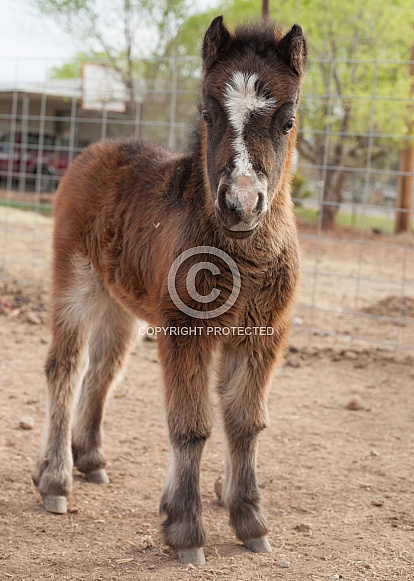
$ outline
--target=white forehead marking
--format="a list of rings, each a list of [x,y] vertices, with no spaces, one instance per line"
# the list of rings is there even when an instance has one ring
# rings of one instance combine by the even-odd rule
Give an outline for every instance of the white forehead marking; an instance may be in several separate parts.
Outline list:
[[[255,85],[258,79],[257,74],[249,74],[238,71],[233,74],[231,81],[226,86],[225,99],[225,105],[228,112],[231,124],[236,131],[243,131],[244,125],[251,111],[263,112],[275,103],[275,99],[271,98],[267,99],[262,95],[258,95]]]
[[[236,71],[231,80],[226,86],[225,97],[225,106],[228,113],[230,122],[236,134],[236,138],[234,142],[234,146],[236,153],[235,164],[239,174],[249,176],[253,170],[252,166],[243,136],[244,126],[251,112],[264,113],[270,107],[276,103],[275,98],[267,98],[257,92],[255,85],[258,77],[255,73],[251,74]]]

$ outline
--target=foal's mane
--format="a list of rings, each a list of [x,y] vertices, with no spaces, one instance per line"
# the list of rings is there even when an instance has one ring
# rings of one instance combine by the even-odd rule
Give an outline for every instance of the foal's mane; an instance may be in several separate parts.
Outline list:
[[[274,21],[252,20],[236,26],[234,33],[232,46],[240,50],[247,47],[253,49],[263,57],[269,50],[275,50],[275,44],[282,38],[282,28]]]

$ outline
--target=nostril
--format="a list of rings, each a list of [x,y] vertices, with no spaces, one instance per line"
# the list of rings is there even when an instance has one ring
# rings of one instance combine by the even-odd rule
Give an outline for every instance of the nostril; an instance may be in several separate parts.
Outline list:
[[[225,198],[226,195],[229,190],[229,188],[228,184],[224,183],[221,183],[219,187],[218,194],[220,197]]]
[[[258,197],[257,202],[255,206],[252,211],[252,212],[255,216],[259,215],[264,211],[265,207],[265,196],[264,192],[259,191],[257,194]]]
[[[236,195],[232,194],[232,190],[230,185],[224,183],[220,185],[218,192],[218,201],[220,209],[224,212],[230,212],[233,214],[237,214],[243,211],[242,203]]]
[[[243,211],[243,207],[241,202],[239,198],[234,196],[227,195],[226,197],[226,201],[227,207],[230,211],[235,212],[241,212]]]

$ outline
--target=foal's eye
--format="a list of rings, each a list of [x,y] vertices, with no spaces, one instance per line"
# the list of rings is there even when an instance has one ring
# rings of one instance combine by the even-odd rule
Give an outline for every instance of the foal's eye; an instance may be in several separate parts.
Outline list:
[[[284,134],[288,134],[294,126],[295,122],[295,118],[291,118],[283,127],[283,132]]]
[[[202,115],[205,122],[207,126],[212,126],[213,124],[213,122],[210,113],[205,109],[202,110]]]

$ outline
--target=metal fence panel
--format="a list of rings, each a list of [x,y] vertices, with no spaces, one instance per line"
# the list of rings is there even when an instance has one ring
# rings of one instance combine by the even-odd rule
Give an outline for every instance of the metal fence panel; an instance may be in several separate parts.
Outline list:
[[[326,85],[320,84],[316,72],[309,72],[302,100],[301,124],[293,194],[298,218],[303,264],[302,276],[294,318],[294,342],[310,345],[315,337],[330,344],[339,341],[345,345],[385,346],[402,351],[414,350],[414,245],[412,215],[407,204],[398,211],[409,218],[404,232],[394,234],[398,190],[410,183],[411,208],[413,204],[413,166],[401,164],[402,153],[413,148],[414,137],[407,129],[411,123],[400,112],[410,112],[410,95],[382,81],[390,71],[408,71],[408,62],[385,61],[316,61],[311,66],[326,66]],[[0,88],[0,279],[4,286],[15,281],[32,289],[48,285],[49,273],[53,194],[66,167],[87,144],[102,138],[132,136],[157,142],[171,149],[184,150],[190,132],[189,125],[196,116],[200,75],[199,58],[145,60],[140,65],[133,96],[124,113],[107,111],[86,111],[81,109],[81,78],[25,84],[20,78]],[[343,191],[342,201],[326,196],[326,184],[334,176],[341,176]],[[329,207],[338,208],[336,230],[323,230],[323,211]],[[358,156],[335,156],[338,147],[351,151],[359,146]],[[353,122],[343,123],[344,112],[348,107],[355,112]],[[351,74],[364,81],[350,89],[348,81]],[[305,155],[307,146],[315,155]]]

